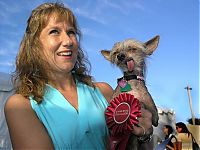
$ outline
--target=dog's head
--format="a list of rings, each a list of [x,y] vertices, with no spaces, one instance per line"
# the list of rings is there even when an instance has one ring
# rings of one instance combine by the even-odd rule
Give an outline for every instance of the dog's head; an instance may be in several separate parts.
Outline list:
[[[136,40],[130,39],[120,42],[115,43],[112,49],[110,50],[101,50],[102,55],[109,61],[112,63],[117,65],[123,72],[131,73],[138,75],[143,75],[143,72],[145,68],[145,58],[153,53],[157,47],[159,42],[159,36],[155,36],[155,37],[144,43]]]

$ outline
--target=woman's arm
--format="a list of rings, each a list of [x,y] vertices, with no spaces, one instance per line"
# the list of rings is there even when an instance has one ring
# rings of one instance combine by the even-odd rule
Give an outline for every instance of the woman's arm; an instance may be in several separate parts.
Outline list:
[[[167,145],[165,146],[171,150],[174,150],[174,148],[169,145]]]
[[[51,140],[45,128],[38,118],[37,117],[35,113],[31,107],[30,101],[22,96],[18,94],[11,96],[7,101],[5,105],[5,113],[6,119],[8,126],[12,144],[14,150],[15,149],[53,149],[53,145]]]
[[[104,82],[98,82],[94,84],[96,85],[95,86],[99,88],[101,92],[107,100],[109,103],[111,99],[112,99],[113,93],[114,92],[111,86],[108,84]]]

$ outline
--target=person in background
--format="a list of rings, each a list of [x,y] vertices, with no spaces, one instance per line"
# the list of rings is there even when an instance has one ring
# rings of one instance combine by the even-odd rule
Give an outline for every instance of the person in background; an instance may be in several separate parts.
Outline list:
[[[12,147],[8,130],[7,124],[5,119],[4,110],[4,106],[8,98],[9,97],[14,94],[14,87],[11,81],[11,75],[6,73],[0,72],[0,149],[11,150],[12,148]]]
[[[106,149],[108,146],[108,140],[109,136],[108,129],[106,125],[104,113],[112,97],[113,90],[109,84],[102,82],[95,82],[90,74],[89,68],[90,64],[81,47],[80,40],[81,33],[78,27],[76,18],[70,9],[59,3],[44,3],[33,10],[28,20],[26,29],[16,60],[15,82],[16,88],[16,94],[10,97],[5,104],[5,113],[11,138],[13,149]],[[138,118],[139,122],[138,126],[134,126],[132,133],[139,137],[146,136],[151,133],[143,131],[149,131],[152,127],[151,121],[152,115],[147,109],[141,108],[142,117]],[[140,127],[141,124],[144,128]]]
[[[175,136],[173,134],[173,128],[169,125],[164,125],[163,130],[164,136],[165,134],[165,140],[170,139],[166,146],[166,150],[173,150],[174,148],[172,141],[174,137],[175,139]]]
[[[176,122],[176,128],[177,134],[176,136],[177,140],[181,142],[182,144],[182,150],[186,149],[188,150],[192,150],[192,135],[189,131],[186,125],[182,122],[178,122],[177,124]]]

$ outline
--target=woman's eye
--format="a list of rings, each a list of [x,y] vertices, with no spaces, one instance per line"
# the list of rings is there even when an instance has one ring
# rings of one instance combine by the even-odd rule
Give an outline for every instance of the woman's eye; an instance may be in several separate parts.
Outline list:
[[[50,34],[59,34],[59,31],[57,30],[52,30],[51,29]]]
[[[75,35],[76,34],[75,31],[72,30],[67,32],[68,36]]]

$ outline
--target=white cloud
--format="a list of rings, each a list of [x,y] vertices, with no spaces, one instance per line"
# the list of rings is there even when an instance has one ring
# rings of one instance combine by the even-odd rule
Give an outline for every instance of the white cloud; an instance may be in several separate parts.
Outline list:
[[[33,1],[16,1],[10,2],[4,1],[0,1],[0,19],[1,17],[0,25],[8,25],[12,27],[16,27],[15,20],[17,18],[13,18],[13,15],[16,15],[21,16],[21,15],[21,13],[22,13],[26,12],[26,13],[22,15],[23,16],[25,15],[29,16],[29,13],[28,15],[27,10],[31,13],[32,9],[33,9],[38,6],[38,5],[43,3],[43,1],[39,0],[35,0]]]
[[[10,57],[16,56],[18,49],[19,45],[18,47],[19,44],[16,42],[7,40],[7,42],[6,40],[3,44],[7,46],[1,47],[0,48],[0,56],[12,56]]]
[[[0,62],[0,72],[5,72],[10,73],[14,71],[15,69],[15,63],[12,61],[7,61],[5,62]]]
[[[0,49],[0,56],[6,56],[7,54],[5,50]]]
[[[81,16],[88,18],[94,21],[102,24],[106,24],[105,20],[101,17],[100,16],[95,14],[95,12],[89,12],[88,10],[84,10],[80,8],[76,8],[75,7],[74,12]]]
[[[142,0],[125,0],[127,1],[121,0],[116,1],[110,0],[106,0],[88,1],[87,0],[83,2],[85,3],[79,2],[77,2],[76,5],[72,5],[71,7],[75,14],[77,14],[84,17],[92,20],[98,23],[104,24],[105,25],[109,23],[110,21],[110,19],[115,18],[120,14],[129,16],[128,15],[136,11],[150,11],[147,9],[145,9],[144,1]],[[66,4],[64,5],[68,6],[70,5]]]
[[[144,11],[145,9],[145,8],[141,0],[129,0],[123,1],[125,0],[117,1],[101,0],[101,2],[105,3],[103,4],[110,7],[116,9],[123,14],[127,15],[134,9]]]
[[[81,28],[82,33],[83,35],[87,35],[95,37],[99,37],[99,33],[95,32],[95,31],[88,28]]]
[[[1,57],[4,56],[2,57],[11,56],[13,57],[13,55],[16,56],[17,52],[12,50],[6,49],[8,50],[4,49],[0,49],[0,55]]]
[[[12,3],[12,7],[9,3],[1,1],[0,2],[0,16],[1,20],[0,25],[4,24],[5,25],[15,26],[16,25],[11,22],[13,22],[11,18],[13,14],[17,13],[21,11],[21,9],[20,5],[19,5],[16,3]]]
[[[0,2],[0,8],[1,6],[0,14],[1,16],[1,13],[5,12],[3,13],[7,14],[20,12],[20,8],[21,10],[20,5],[17,5],[17,3],[12,3],[12,7],[10,4],[9,6],[9,3],[1,1]]]
[[[8,61],[6,62],[0,62],[0,66],[5,67],[11,67],[15,66],[14,62]]]

